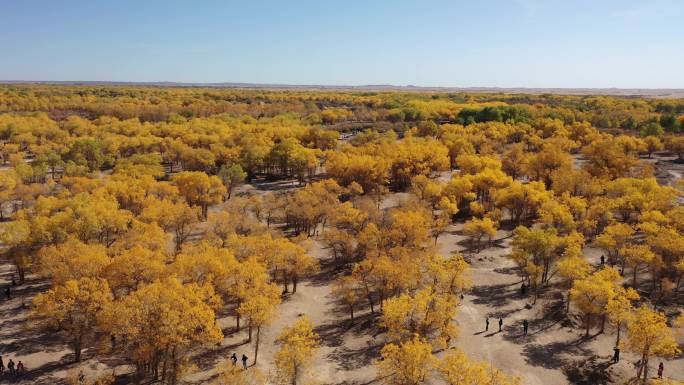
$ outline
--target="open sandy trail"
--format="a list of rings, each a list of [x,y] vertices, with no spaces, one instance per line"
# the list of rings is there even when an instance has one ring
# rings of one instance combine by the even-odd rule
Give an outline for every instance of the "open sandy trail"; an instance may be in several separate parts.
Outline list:
[[[537,309],[541,307],[542,301],[538,301],[537,306],[527,310],[525,306],[530,298],[520,295],[520,280],[516,273],[514,263],[504,256],[510,251],[509,238],[510,233],[499,231],[495,245],[473,256],[465,255],[470,259],[473,287],[465,296],[456,318],[460,331],[456,346],[466,352],[470,358],[489,362],[506,372],[520,376],[524,379],[524,383],[529,385],[562,384],[568,383],[564,375],[558,371],[540,367],[529,366],[523,353],[524,342],[534,340],[538,343],[546,343],[546,337],[534,337],[534,328]],[[455,225],[449,235],[440,240],[439,249],[442,254],[451,255],[456,252],[463,252],[463,248],[457,242],[463,243],[464,238],[456,233],[463,225]],[[528,319],[530,326],[528,338],[522,336],[522,319]],[[503,320],[502,332],[498,332],[498,322],[500,316]],[[490,318],[489,330],[485,330],[485,319]]]

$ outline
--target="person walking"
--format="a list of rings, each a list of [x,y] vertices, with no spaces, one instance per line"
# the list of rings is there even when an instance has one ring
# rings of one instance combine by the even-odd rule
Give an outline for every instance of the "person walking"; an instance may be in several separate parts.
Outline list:
[[[241,359],[243,364],[243,368],[246,369],[247,369],[247,367],[248,357],[244,354],[243,354]]]
[[[9,284],[7,287],[6,285],[5,291],[6,299],[9,300],[11,299],[11,290]]]
[[[488,331],[489,325],[490,321],[489,323],[489,319],[487,316],[486,321],[486,326],[485,331]]]
[[[658,378],[661,379],[663,378],[664,365],[663,362],[660,362],[658,369]]]
[[[235,352],[233,353],[232,354],[230,358],[232,362],[232,365],[235,367],[237,363],[238,359]]]
[[[523,282],[521,286],[521,295],[523,295],[523,297],[526,293],[527,287],[524,282]]]
[[[22,376],[25,371],[25,367],[22,361],[19,361],[17,365],[17,374],[16,372],[17,377]]]
[[[501,317],[499,320],[499,332],[503,331],[502,330],[503,323],[503,319]]]
[[[7,366],[8,368],[9,374],[13,376],[15,373],[15,364],[12,359],[10,359]]]
[[[600,261],[601,266],[603,266],[605,263],[605,257],[606,256],[602,255],[601,254]]]
[[[2,356],[0,356],[0,375],[2,375],[5,369],[4,361],[3,360]]]
[[[528,333],[528,328],[529,324],[527,320],[524,320],[523,323],[523,333],[525,337]]]
[[[617,346],[615,347],[614,348],[614,353],[612,362],[617,363],[619,362],[620,356],[620,350]]]

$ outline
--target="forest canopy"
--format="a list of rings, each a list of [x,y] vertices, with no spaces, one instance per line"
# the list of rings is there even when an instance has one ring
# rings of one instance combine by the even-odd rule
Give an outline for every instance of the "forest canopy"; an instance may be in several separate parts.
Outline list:
[[[328,291],[343,315],[339,319],[380,340],[372,365],[387,384],[424,384],[433,379],[452,384],[520,384],[520,379],[487,363],[473,360],[458,348],[459,326],[455,321],[468,293],[478,293],[471,266],[484,263],[478,255],[494,248],[505,250],[488,259],[495,273],[509,264],[530,308],[552,303],[565,328],[578,330],[583,339],[612,328],[616,346],[640,357],[639,379],[648,380],[649,360],[681,354],[673,335],[681,309],[681,282],[684,275],[684,212],[681,206],[682,184],[673,168],[684,161],[684,101],[676,99],[483,93],[374,92],[125,86],[0,85],[0,239],[3,257],[12,267],[17,286],[40,281],[48,286],[30,299],[31,324],[67,345],[74,361],[115,357],[125,360],[136,379],[181,383],[197,356],[242,333],[250,347],[250,364],[269,359],[271,382],[298,384],[316,380],[315,359],[330,338],[304,309],[295,317],[281,309],[313,282]],[[230,366],[218,375],[216,384],[261,381],[261,373],[248,378]],[[289,321],[275,333],[269,329],[281,317]]]

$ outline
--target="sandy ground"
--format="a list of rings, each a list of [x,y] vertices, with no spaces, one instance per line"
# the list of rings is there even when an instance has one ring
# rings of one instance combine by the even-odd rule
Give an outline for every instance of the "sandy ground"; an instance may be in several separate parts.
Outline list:
[[[522,296],[519,290],[520,282],[512,262],[504,256],[510,252],[510,232],[500,231],[492,247],[472,256],[466,253],[471,261],[474,286],[465,297],[456,319],[460,329],[460,336],[454,344],[465,351],[473,359],[484,360],[507,372],[522,377],[524,384],[532,385],[561,384],[618,384],[634,375],[636,356],[623,352],[621,363],[609,364],[615,337],[613,330],[607,328],[605,333],[585,340],[581,328],[564,326],[564,306],[559,291],[545,292],[534,306],[529,306],[532,300],[531,296]],[[359,313],[353,324],[349,322],[347,313],[337,305],[331,294],[330,283],[333,274],[325,269],[328,252],[315,242],[311,252],[322,260],[324,268],[320,275],[300,286],[296,294],[290,296],[281,306],[279,319],[264,331],[257,366],[263,373],[273,373],[272,358],[278,348],[273,342],[283,326],[289,324],[302,314],[308,315],[317,327],[323,343],[313,365],[316,380],[321,384],[358,385],[374,383],[377,375],[373,364],[385,340],[374,325],[374,317],[365,310]],[[245,344],[246,331],[225,339],[223,352],[217,362],[225,366],[232,351],[253,358],[253,344]],[[462,251],[463,247],[459,245],[464,239],[459,233],[461,225],[455,225],[437,242],[440,253],[447,255]],[[666,376],[680,381],[684,380],[684,359],[665,361]],[[199,384],[213,375],[215,371],[209,370],[191,376],[187,379]],[[598,265],[600,250],[588,248],[584,252],[592,263]],[[530,323],[529,336],[522,336],[522,322],[526,318]],[[497,317],[504,319],[503,331],[498,332]],[[485,331],[485,317],[490,317],[490,329]],[[221,321],[233,326],[233,318],[226,318]],[[651,364],[653,374],[659,361],[654,359]]]
[[[563,326],[563,307],[559,294],[551,291],[544,293],[534,306],[526,306],[533,300],[520,294],[520,280],[511,261],[504,257],[509,251],[510,232],[499,231],[493,246],[475,255],[464,253],[471,260],[474,285],[465,297],[456,319],[460,329],[460,336],[454,344],[467,352],[471,358],[488,361],[506,372],[520,375],[528,385],[618,383],[632,375],[637,357],[625,353],[620,364],[610,365],[609,361],[615,337],[612,330],[585,341],[581,328]],[[273,374],[273,357],[278,348],[273,342],[281,329],[304,313],[311,318],[322,338],[322,345],[312,366],[319,384],[360,385],[374,382],[376,374],[373,364],[385,340],[374,325],[376,319],[365,310],[359,312],[354,323],[350,323],[346,311],[338,306],[331,293],[330,283],[335,276],[328,263],[328,251],[315,239],[310,252],[321,260],[323,268],[319,275],[299,285],[297,293],[289,295],[280,307],[278,319],[263,330],[257,367],[264,373]],[[15,289],[12,300],[0,302],[0,351],[6,363],[10,357],[16,362],[22,360],[29,370],[27,376],[17,382],[27,384],[55,384],[70,370],[85,367],[87,372],[108,370],[117,365],[116,361],[99,362],[92,358],[79,365],[69,363],[69,350],[51,335],[28,331],[27,306],[30,297],[47,284],[30,278],[28,283]],[[233,334],[234,318],[223,314],[218,321],[227,333],[220,347],[195,357],[197,372],[186,377],[188,383],[203,384],[215,376],[217,366],[227,365],[230,353],[245,354],[253,361],[254,345],[247,342],[247,330]],[[463,249],[459,225],[455,225],[437,242],[440,253],[450,255]],[[666,376],[684,382],[684,358],[665,362]],[[8,283],[11,275],[11,266],[4,264],[0,273],[3,280]],[[593,263],[597,263],[599,251],[587,248],[586,255]],[[522,336],[522,319],[530,321],[529,336]],[[498,332],[497,317],[504,319],[503,331]],[[490,329],[484,330],[486,317],[490,317]],[[122,373],[127,369],[118,365],[115,372]],[[576,371],[570,371],[574,364],[580,368]],[[86,358],[92,357],[92,352],[85,352]]]
[[[452,344],[462,349],[472,358],[487,361],[506,372],[521,376],[525,385],[570,384],[620,384],[635,374],[636,356],[623,352],[620,364],[610,364],[615,335],[609,326],[605,333],[585,340],[578,321],[564,317],[564,292],[559,289],[545,291],[533,307],[531,297],[521,295],[519,277],[512,262],[505,257],[510,251],[510,231],[499,231],[492,245],[474,256],[464,248],[464,237],[460,234],[461,224],[456,224],[439,238],[437,248],[444,256],[462,252],[471,262],[473,286],[466,295],[456,318],[461,336]],[[303,314],[310,316],[323,342],[313,364],[313,372],[318,384],[365,385],[377,382],[374,363],[386,338],[376,327],[376,316],[364,309],[357,312],[354,323],[349,322],[347,312],[337,304],[331,293],[331,284],[336,274],[327,249],[314,237],[310,253],[321,260],[322,272],[299,285],[297,293],[289,294],[280,306],[278,319],[263,330],[257,367],[266,374],[273,374],[273,357],[278,348],[274,342],[281,329]],[[85,361],[79,365],[70,363],[70,351],[54,334],[33,332],[27,316],[31,297],[48,287],[48,283],[29,276],[26,284],[13,288],[12,300],[0,300],[0,352],[5,363],[11,358],[16,362],[23,361],[29,371],[22,379],[0,378],[0,383],[43,384],[59,384],[68,372],[83,369],[86,373],[112,371],[121,374],[130,370],[119,359],[96,359],[93,351],[84,351]],[[254,342],[247,343],[247,330],[234,334],[234,318],[226,314],[219,314],[219,322],[227,336],[218,347],[198,353],[192,358],[197,370],[184,378],[187,384],[203,384],[215,377],[218,367],[227,365],[231,353],[246,354],[253,364]],[[684,357],[665,362],[665,376],[684,382]],[[4,261],[0,266],[0,288],[11,281],[12,268]],[[270,185],[260,186],[261,191],[295,187],[289,182],[274,182]],[[394,194],[383,202],[382,208],[394,206],[406,194]],[[585,256],[597,266],[600,250],[585,248]],[[673,178],[681,171],[678,165],[662,170]],[[530,324],[529,336],[522,336],[522,322],[526,318]],[[497,325],[500,316],[505,325],[500,333]],[[252,186],[244,186],[240,191],[258,191]],[[485,330],[485,317],[490,317],[490,330]],[[660,361],[653,358],[651,374]],[[129,383],[125,377],[116,383]]]

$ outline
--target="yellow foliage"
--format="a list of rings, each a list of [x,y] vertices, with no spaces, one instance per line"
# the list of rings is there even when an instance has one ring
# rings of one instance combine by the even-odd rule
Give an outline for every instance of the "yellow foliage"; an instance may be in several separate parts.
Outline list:
[[[281,347],[279,351],[275,354],[275,362],[277,374],[277,379],[280,383],[296,385],[299,380],[303,377],[311,376],[311,373],[306,372],[309,368],[312,360],[318,349],[320,344],[318,334],[313,331],[313,326],[310,320],[307,316],[301,316],[290,326],[284,328],[278,337],[276,341]]]
[[[628,326],[628,337],[625,343],[625,347],[629,350],[641,356],[644,380],[648,379],[648,365],[649,359],[653,356],[671,357],[680,353],[680,348],[675,340],[673,332],[667,325],[667,319],[664,314],[651,310],[647,305],[643,305],[637,309],[633,319]]]
[[[112,304],[112,296],[107,282],[101,279],[81,278],[77,280],[68,280],[44,293],[38,294],[33,300],[33,315],[49,329],[58,330],[66,334],[76,362],[80,361],[82,348],[94,338],[97,324],[97,318],[101,312]]]
[[[398,344],[391,343],[384,346],[381,351],[382,360],[378,361],[380,376],[385,384],[390,385],[417,385],[425,383],[428,379],[431,371],[437,364],[437,360],[432,354],[432,345],[416,336],[412,339]]]
[[[472,361],[461,351],[457,349],[453,349],[446,354],[443,359],[439,361],[438,368],[440,375],[448,385],[521,385],[521,378],[508,376],[500,371],[489,363]]]
[[[158,368],[161,364],[168,371],[164,374],[174,381],[182,374],[184,362],[190,349],[199,346],[209,346],[222,340],[223,334],[217,324],[214,311],[207,303],[213,295],[211,291],[193,284],[184,286],[176,278],[167,278],[143,286],[107,307],[100,315],[100,327],[115,337],[126,356],[142,369],[142,365],[150,365]]]
[[[41,249],[38,254],[37,269],[41,274],[52,279],[55,284],[61,284],[69,280],[77,280],[81,278],[92,278],[99,277],[110,261],[104,246],[97,244],[86,244],[73,237],[69,237],[64,243],[54,246],[47,246]]]

